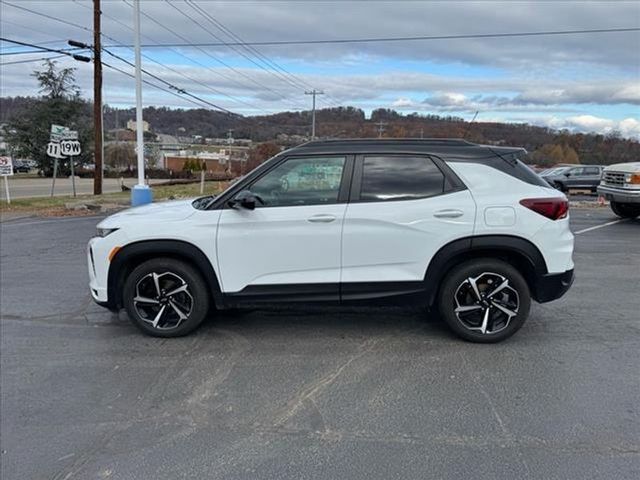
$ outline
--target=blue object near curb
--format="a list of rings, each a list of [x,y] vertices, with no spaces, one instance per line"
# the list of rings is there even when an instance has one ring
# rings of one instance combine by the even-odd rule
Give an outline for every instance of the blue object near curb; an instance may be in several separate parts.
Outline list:
[[[132,188],[131,195],[131,205],[134,207],[147,204],[152,202],[153,198],[153,194],[151,188],[147,185],[136,185]]]

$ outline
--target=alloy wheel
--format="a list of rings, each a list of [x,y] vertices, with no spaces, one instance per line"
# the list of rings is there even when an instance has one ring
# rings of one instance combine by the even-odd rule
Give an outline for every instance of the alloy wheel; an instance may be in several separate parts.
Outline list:
[[[468,277],[458,287],[454,295],[455,303],[455,314],[460,323],[469,330],[483,334],[495,334],[507,328],[512,318],[518,314],[520,299],[517,291],[509,284],[509,280],[500,274],[489,272],[485,272],[475,277]]]
[[[168,330],[176,328],[189,317],[194,305],[194,300],[187,283],[179,276],[171,272],[157,273],[153,272],[144,276],[137,282],[135,296],[133,300],[133,305],[139,317],[154,328],[160,330]]]

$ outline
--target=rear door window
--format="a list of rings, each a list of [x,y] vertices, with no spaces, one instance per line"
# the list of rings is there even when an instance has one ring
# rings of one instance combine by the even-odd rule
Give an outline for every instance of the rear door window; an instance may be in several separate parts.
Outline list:
[[[364,202],[376,202],[420,199],[442,194],[445,189],[445,176],[430,158],[414,156],[365,156],[363,160],[362,176],[359,201]]]

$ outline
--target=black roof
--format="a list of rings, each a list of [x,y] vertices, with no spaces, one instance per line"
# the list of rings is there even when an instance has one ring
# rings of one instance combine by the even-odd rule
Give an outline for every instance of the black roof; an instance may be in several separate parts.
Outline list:
[[[474,144],[463,139],[433,138],[420,139],[415,137],[405,139],[340,139],[311,141],[288,150],[287,154],[328,154],[343,153],[347,154],[368,153],[429,153],[447,158],[454,158],[463,159],[492,157],[498,154],[525,153],[525,149],[518,147],[502,147]]]

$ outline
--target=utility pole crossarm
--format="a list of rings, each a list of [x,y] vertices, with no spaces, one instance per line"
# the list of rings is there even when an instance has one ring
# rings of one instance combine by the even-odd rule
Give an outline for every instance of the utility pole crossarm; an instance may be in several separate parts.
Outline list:
[[[312,95],[312,140],[316,138],[316,119],[315,115],[316,107],[316,96],[324,94],[324,93],[325,92],[314,89],[310,91],[305,91],[306,96],[307,95]]]
[[[388,122],[379,121],[374,124],[377,125],[378,129],[378,138],[382,138],[382,133],[384,132],[386,124],[387,126],[388,124]]]

